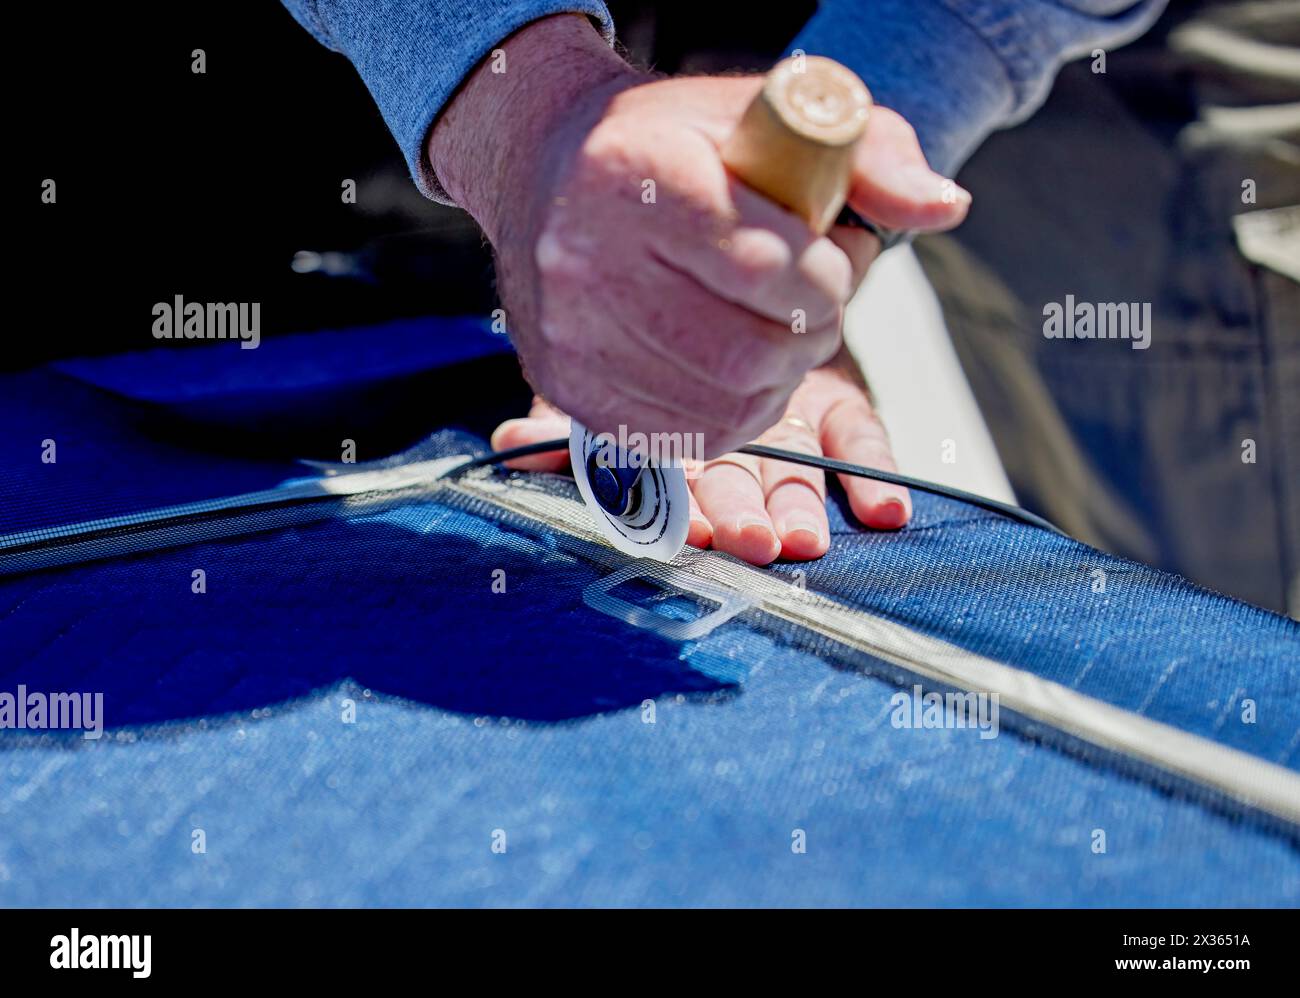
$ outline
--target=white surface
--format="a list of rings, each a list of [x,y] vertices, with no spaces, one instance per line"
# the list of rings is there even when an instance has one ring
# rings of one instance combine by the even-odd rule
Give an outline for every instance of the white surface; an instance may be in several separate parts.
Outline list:
[[[845,339],[866,374],[879,413],[889,433],[900,472],[1008,502],[1016,501],[991,437],[950,340],[937,299],[910,245],[888,251],[876,262],[846,312]]]

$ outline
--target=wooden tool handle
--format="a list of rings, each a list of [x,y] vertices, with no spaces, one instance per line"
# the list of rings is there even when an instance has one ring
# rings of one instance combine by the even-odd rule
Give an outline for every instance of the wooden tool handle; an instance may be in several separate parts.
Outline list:
[[[848,192],[855,146],[865,131],[871,105],[870,91],[854,73],[833,59],[814,56],[791,56],[770,70],[761,93],[754,99],[721,153],[726,166],[749,186],[804,218],[819,235],[828,230],[842,207]]]

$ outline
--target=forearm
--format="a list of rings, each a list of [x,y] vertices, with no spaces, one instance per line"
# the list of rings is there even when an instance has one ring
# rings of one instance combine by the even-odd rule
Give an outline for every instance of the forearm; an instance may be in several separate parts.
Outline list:
[[[1043,101],[1061,64],[1095,49],[1119,46],[1143,33],[1164,7],[1166,0],[823,0],[819,9],[790,47],[838,59],[860,74],[878,102],[897,110],[914,125],[934,169],[951,176],[988,133],[1028,116]]]
[[[536,184],[546,165],[542,161],[543,140],[558,127],[559,120],[573,116],[575,107],[591,105],[590,96],[606,88],[614,89],[643,79],[611,50],[585,17],[559,14],[529,24],[500,44],[501,58],[490,58],[478,66],[443,110],[427,141],[427,161],[450,200],[466,209],[480,223],[489,239],[495,242],[511,213],[528,203],[524,188]]]

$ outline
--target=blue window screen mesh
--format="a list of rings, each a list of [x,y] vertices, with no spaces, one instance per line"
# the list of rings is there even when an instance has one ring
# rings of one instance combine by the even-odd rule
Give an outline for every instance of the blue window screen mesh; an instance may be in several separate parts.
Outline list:
[[[806,630],[743,611],[696,640],[674,642],[595,610],[582,596],[614,563],[586,558],[547,527],[481,504],[421,497],[380,511],[156,550],[0,578],[0,689],[102,691],[107,728],[98,742],[70,733],[0,731],[0,904],[830,904],[1295,905],[1300,898],[1296,836],[1057,743],[1046,732],[898,729],[890,722],[898,672]],[[821,562],[770,569],[849,605],[1294,770],[1300,717],[1297,625],[1143,567],[946,500],[916,494],[916,520],[899,535],[873,535],[851,527],[833,501],[833,549]],[[112,388],[52,370],[3,376],[4,421],[0,513],[5,531],[271,486],[305,471],[287,462],[193,449],[156,426],[165,409],[125,388],[130,360],[119,358]],[[713,606],[628,584],[614,594],[688,621]],[[444,432],[425,445],[428,455],[480,450],[481,440]],[[58,464],[39,463],[39,440],[60,439]],[[203,569],[207,592],[191,592],[192,571]],[[1253,724],[1241,719],[1244,700],[1257,705]]]

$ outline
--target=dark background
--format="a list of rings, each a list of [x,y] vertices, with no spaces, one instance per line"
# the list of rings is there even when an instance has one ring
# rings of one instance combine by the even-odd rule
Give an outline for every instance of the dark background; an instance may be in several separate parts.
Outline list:
[[[19,42],[31,99],[13,100],[24,196],[13,241],[19,252],[17,285],[41,316],[11,332],[0,364],[12,370],[53,358],[153,348],[151,306],[179,294],[194,301],[261,301],[263,336],[427,314],[486,314],[493,306],[491,258],[477,229],[463,213],[422,198],[365,87],[346,58],[318,44],[279,3],[200,3],[78,7],[51,24],[48,10],[20,6],[11,38]],[[621,42],[637,62],[667,71],[766,66],[816,8],[814,2],[789,3],[761,18],[737,16],[753,5],[726,3],[700,6],[611,3]],[[336,274],[296,273],[291,265],[297,252],[335,252]],[[339,187],[346,177],[358,181],[358,204],[342,204]],[[57,182],[57,205],[40,204],[39,187],[46,177]],[[191,52],[206,51],[207,74],[191,73]]]

